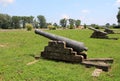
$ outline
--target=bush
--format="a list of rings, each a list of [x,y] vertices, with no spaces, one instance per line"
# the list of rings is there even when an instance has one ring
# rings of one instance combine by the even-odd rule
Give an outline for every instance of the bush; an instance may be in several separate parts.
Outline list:
[[[85,23],[84,26],[85,30],[87,27],[87,25]]]
[[[27,29],[27,31],[31,31],[33,29],[33,25],[31,24],[26,24],[25,26]]]
[[[74,29],[74,26],[70,26],[69,29]]]
[[[113,28],[120,28],[119,24],[118,26],[114,26]]]
[[[56,30],[56,27],[52,25],[48,25],[49,30]]]
[[[92,24],[90,25],[96,29],[100,29],[100,26],[96,24]]]
[[[95,29],[99,29],[101,28],[97,25],[96,24]]]

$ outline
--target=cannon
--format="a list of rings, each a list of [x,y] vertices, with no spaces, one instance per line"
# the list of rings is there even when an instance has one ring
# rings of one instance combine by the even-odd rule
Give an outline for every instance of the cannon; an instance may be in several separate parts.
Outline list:
[[[91,36],[91,38],[97,38],[108,39],[107,33],[103,31],[101,31],[92,27],[89,27],[87,28],[94,31]]]
[[[115,32],[114,31],[109,29],[110,28],[105,27],[101,27],[105,29],[104,32],[108,33],[109,34],[115,34]]]
[[[99,30],[92,27],[89,27],[87,28],[96,32],[103,33],[101,34],[107,35],[107,33]]]
[[[42,55],[40,56],[46,59],[56,60],[59,61],[63,61],[75,63],[79,63],[83,61],[83,59],[86,59],[87,57],[87,55],[85,51],[89,50],[87,48],[87,46],[86,48],[82,42],[80,42],[73,40],[60,36],[59,36],[49,33],[36,29],[35,32],[35,33],[45,37],[52,40],[53,41],[51,41],[47,44],[49,45],[44,47],[44,51],[42,51],[40,55]]]
[[[88,50],[87,46],[86,48],[82,42],[80,42],[73,40],[60,36],[59,36],[49,33],[36,29],[35,32],[35,33],[43,36],[49,39],[58,41],[62,41],[66,42],[66,46],[69,47],[74,48],[72,49],[78,53],[83,51],[87,51]]]

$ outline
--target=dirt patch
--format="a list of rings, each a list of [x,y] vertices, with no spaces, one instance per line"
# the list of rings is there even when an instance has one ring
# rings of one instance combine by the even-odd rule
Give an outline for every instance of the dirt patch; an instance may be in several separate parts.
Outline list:
[[[0,74],[0,81],[3,81],[3,78]]]
[[[40,60],[35,60],[33,61],[26,64],[27,65],[31,65],[39,61]]]
[[[9,30],[9,32],[22,30],[23,29],[0,29],[0,32],[8,32]]]
[[[8,45],[8,43],[4,44],[0,44],[0,46],[1,48],[9,46]]]
[[[5,47],[5,45],[0,45],[0,47]]]
[[[97,77],[99,76],[102,71],[102,69],[95,69],[92,74],[92,76]]]

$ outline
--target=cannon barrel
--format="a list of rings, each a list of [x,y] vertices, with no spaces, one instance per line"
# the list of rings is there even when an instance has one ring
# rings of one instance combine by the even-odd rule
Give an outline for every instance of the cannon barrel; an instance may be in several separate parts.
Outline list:
[[[101,27],[108,30],[110,30],[110,29],[106,27]]]
[[[66,42],[66,46],[69,47],[74,48],[72,49],[78,53],[83,51],[87,51],[87,49],[82,42],[80,42],[73,40],[63,37],[59,36],[49,33],[36,29],[35,32],[35,33],[43,36],[49,39],[59,41],[65,41]]]
[[[101,31],[92,27],[88,27],[88,29],[93,30],[93,31],[102,33],[106,35],[107,35],[107,33],[103,31]]]
[[[110,30],[110,28],[106,27],[101,27],[104,29]]]
[[[115,34],[115,32],[107,27],[101,27],[105,29],[104,32],[108,33],[109,34]]]

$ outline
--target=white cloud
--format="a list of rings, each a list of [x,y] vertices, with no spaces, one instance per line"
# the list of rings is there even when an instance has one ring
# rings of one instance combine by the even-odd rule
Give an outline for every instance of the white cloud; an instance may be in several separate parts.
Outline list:
[[[120,0],[116,0],[115,5],[119,5],[118,6],[120,5]]]
[[[65,14],[64,15],[63,13],[62,18],[69,19],[69,15]]]
[[[85,9],[80,12],[84,13],[90,13],[90,11],[86,9]]]
[[[13,0],[0,0],[0,4],[4,6],[6,6],[13,3],[15,1]]]

